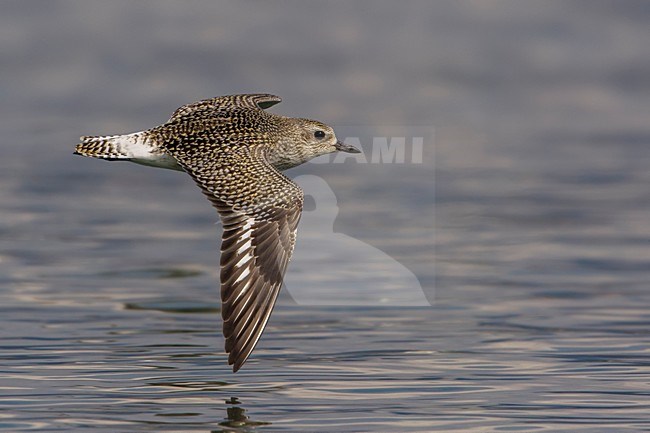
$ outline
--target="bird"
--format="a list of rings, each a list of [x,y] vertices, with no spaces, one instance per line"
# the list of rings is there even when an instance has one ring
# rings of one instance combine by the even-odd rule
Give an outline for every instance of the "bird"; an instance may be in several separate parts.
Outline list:
[[[220,285],[225,351],[234,374],[242,367],[258,343],[273,309],[295,246],[298,226],[303,206],[303,193],[300,187],[282,172],[319,156],[334,152],[361,153],[358,148],[339,141],[331,127],[316,120],[288,117],[272,113],[266,110],[282,101],[277,95],[259,93],[221,96],[184,105],[175,110],[167,122],[153,128],[129,134],[102,136],[82,136],[73,154],[113,161],[130,161],[138,164],[187,172],[218,212],[223,227],[220,262]]]

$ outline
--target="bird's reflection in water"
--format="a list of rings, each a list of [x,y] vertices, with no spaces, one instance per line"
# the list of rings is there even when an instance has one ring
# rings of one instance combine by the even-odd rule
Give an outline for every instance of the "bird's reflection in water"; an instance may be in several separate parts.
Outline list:
[[[255,432],[257,426],[269,425],[272,424],[268,422],[256,421],[251,420],[246,414],[246,409],[241,407],[241,403],[236,397],[232,397],[224,402],[233,406],[226,408],[227,414],[226,419],[218,424],[223,427],[222,429],[212,430],[211,433],[242,432]]]

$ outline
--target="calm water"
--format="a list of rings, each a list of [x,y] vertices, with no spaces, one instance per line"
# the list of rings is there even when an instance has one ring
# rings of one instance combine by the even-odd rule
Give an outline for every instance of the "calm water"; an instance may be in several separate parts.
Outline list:
[[[0,55],[3,59],[0,179],[0,431],[179,432],[543,432],[650,432],[650,107],[647,96],[650,85],[650,6],[644,2],[481,2],[350,4],[163,2],[4,2],[0,16]],[[371,162],[374,136],[406,136],[407,162],[308,164],[289,173],[302,181],[310,196],[288,285],[260,343],[245,367],[234,376],[225,363],[218,297],[218,227],[216,214],[186,175],[138,166],[83,159],[70,154],[79,135],[127,132],[159,124],[180,104],[219,94],[256,90],[278,93],[286,100],[274,112],[319,118],[335,125],[340,135],[358,139]],[[413,163],[410,144],[418,135],[424,138],[422,161]]]

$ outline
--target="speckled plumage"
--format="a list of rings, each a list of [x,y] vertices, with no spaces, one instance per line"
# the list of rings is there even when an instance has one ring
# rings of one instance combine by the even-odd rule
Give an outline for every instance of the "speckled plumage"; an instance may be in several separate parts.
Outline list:
[[[316,156],[336,151],[359,152],[355,148],[337,141],[333,129],[317,121],[274,115],[263,110],[282,101],[279,97],[267,93],[218,97],[182,106],[175,111],[166,123],[146,131],[116,136],[82,137],[75,154],[111,160],[127,160],[146,165],[185,171],[191,176],[218,211],[223,225],[220,266],[223,330],[226,341],[225,348],[235,372],[243,365],[260,338],[277,298],[287,266],[294,248],[303,200],[302,190],[279,171],[301,164]]]

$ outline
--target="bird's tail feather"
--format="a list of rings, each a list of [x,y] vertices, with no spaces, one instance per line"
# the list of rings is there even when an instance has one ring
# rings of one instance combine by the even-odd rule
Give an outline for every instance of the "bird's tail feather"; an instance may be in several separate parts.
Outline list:
[[[133,134],[127,135],[99,136],[84,136],[80,137],[80,143],[76,145],[74,154],[90,157],[111,160],[127,160],[133,157],[129,149],[128,143],[132,141]]]

